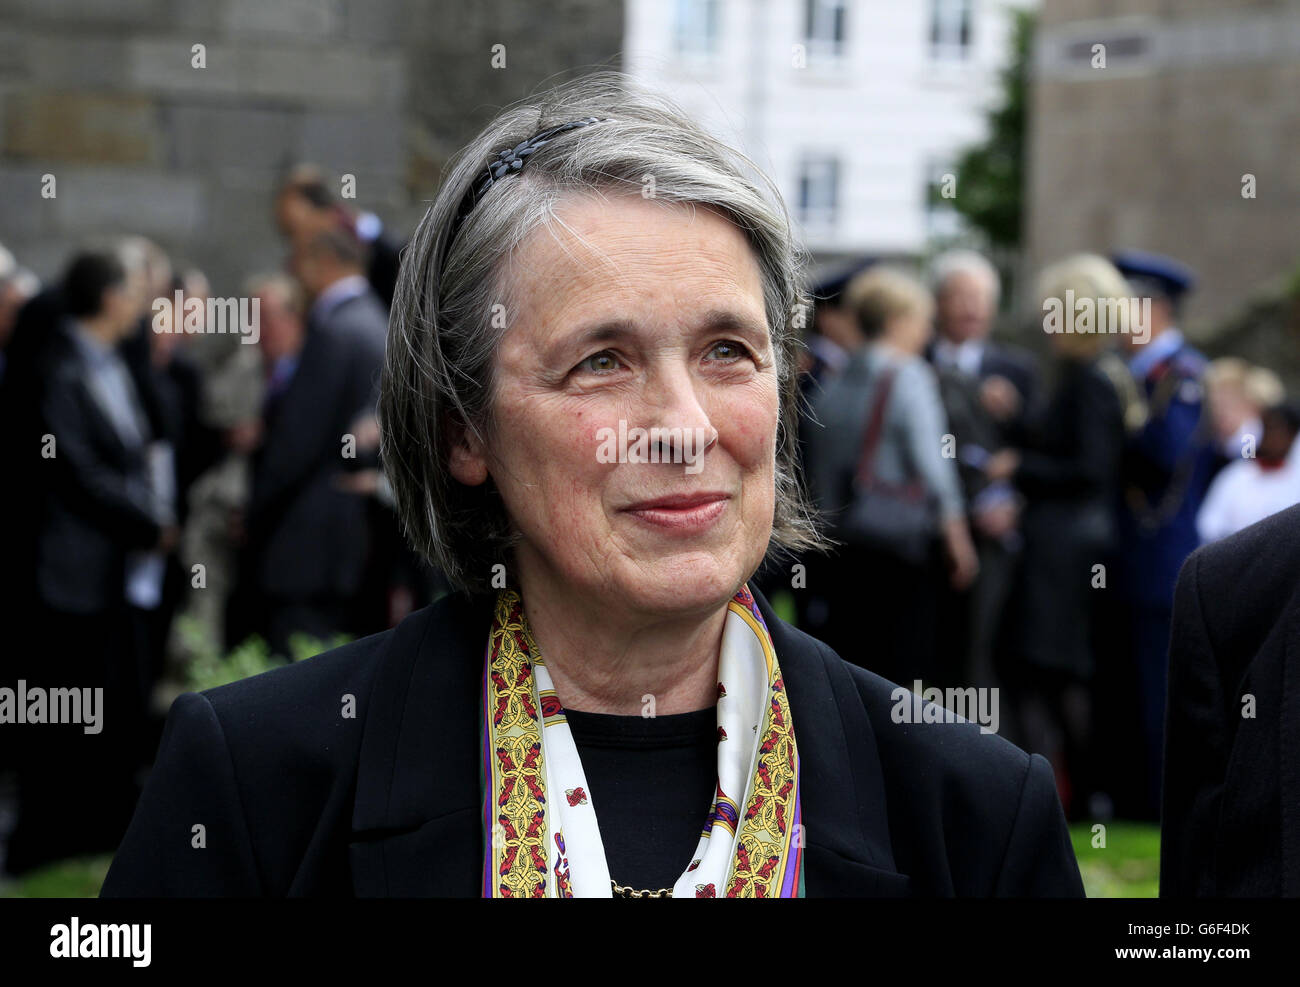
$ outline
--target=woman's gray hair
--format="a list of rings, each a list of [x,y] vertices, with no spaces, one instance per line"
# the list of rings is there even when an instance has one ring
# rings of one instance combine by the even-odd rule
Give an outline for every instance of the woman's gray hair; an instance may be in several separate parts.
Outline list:
[[[666,201],[710,207],[727,216],[747,237],[759,266],[778,373],[781,406],[776,447],[776,504],[769,553],[801,551],[825,546],[800,480],[797,443],[797,348],[806,303],[797,290],[803,256],[794,243],[780,194],[749,160],[700,129],[667,100],[644,91],[623,74],[603,72],[560,85],[504,110],[451,161],[443,185],[406,249],[394,297],[380,398],[381,454],[405,533],[416,549],[441,570],[453,588],[473,591],[487,589],[497,563],[507,563],[516,537],[492,481],[477,487],[462,486],[449,472],[449,453],[462,426],[487,444],[492,431],[495,355],[508,321],[501,313],[512,309],[507,260],[530,233],[552,221],[562,199],[576,193],[635,194]],[[558,134],[529,156],[521,171],[491,186],[455,229],[464,198],[498,151],[515,146],[542,131],[586,117],[604,118],[600,123]]]

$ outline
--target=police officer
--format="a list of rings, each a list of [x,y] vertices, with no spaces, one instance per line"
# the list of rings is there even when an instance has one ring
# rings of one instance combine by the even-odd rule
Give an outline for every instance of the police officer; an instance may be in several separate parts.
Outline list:
[[[1111,259],[1126,277],[1144,310],[1127,337],[1129,369],[1146,404],[1146,425],[1136,432],[1126,454],[1120,522],[1122,554],[1121,582],[1138,691],[1140,729],[1146,770],[1145,795],[1147,814],[1158,815],[1168,646],[1174,586],[1183,561],[1198,544],[1196,517],[1217,462],[1202,383],[1208,360],[1186,342],[1176,323],[1182,298],[1195,285],[1193,273],[1173,258],[1136,251],[1121,251]]]

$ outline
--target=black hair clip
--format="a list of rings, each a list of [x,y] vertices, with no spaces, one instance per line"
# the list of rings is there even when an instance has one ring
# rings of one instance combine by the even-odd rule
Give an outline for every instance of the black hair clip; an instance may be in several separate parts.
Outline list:
[[[457,211],[445,243],[444,258],[464,221],[486,192],[499,181],[520,171],[529,157],[559,134],[603,121],[608,118],[587,117],[542,131],[510,148],[499,151],[486,168],[471,184]]]

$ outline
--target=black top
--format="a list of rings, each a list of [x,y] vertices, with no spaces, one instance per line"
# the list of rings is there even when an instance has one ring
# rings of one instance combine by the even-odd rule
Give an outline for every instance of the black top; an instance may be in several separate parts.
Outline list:
[[[614,715],[565,710],[598,816],[600,831],[611,878],[625,887],[654,890],[672,887],[691,862],[712,802],[717,776],[717,736],[715,707],[685,713],[653,717]]]

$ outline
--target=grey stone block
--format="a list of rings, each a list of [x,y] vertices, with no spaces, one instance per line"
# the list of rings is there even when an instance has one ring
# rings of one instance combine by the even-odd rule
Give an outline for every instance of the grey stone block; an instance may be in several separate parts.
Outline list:
[[[198,32],[209,32],[208,39],[218,37],[226,18],[226,10],[231,0],[172,0],[172,14],[168,21],[173,28],[178,30]]]
[[[169,93],[208,93],[233,95],[240,90],[241,57],[239,49],[215,43],[202,31],[191,31],[164,39],[134,39],[129,44],[127,62],[127,82],[134,87]],[[203,44],[205,48],[205,68],[194,68],[192,48],[194,44]]]
[[[227,0],[222,19],[222,27],[230,36],[250,36],[263,37],[276,35],[296,40],[319,41],[341,34],[344,21],[343,0]]]
[[[395,172],[401,168],[404,126],[400,113],[395,108],[371,111],[307,112],[301,116],[301,129],[297,149],[300,157],[333,168],[339,173],[356,173],[381,167]]]
[[[413,7],[425,6],[418,0],[361,0],[344,0],[343,35],[347,40],[369,44],[395,44],[409,40],[412,36]]]
[[[236,165],[253,168],[274,169],[280,167],[297,145],[300,114],[294,110],[257,108],[245,105],[217,106],[188,101],[170,104],[163,112],[164,128],[170,144],[169,163],[183,171],[200,171]]]
[[[400,53],[377,54],[356,48],[206,43],[197,31],[192,42],[205,44],[206,66],[193,68],[190,38],[136,40],[130,43],[128,79],[133,86],[171,94],[188,93],[289,100],[309,104],[331,104],[368,106],[401,104],[405,94],[405,74]]]
[[[96,232],[117,233],[134,232],[171,241],[181,241],[200,234],[205,218],[203,186],[199,178],[152,170],[73,167],[55,170],[58,180],[57,207],[54,211],[56,228],[63,234],[74,235]]]
[[[5,100],[5,152],[25,157],[61,161],[153,164],[160,141],[154,103],[146,97],[111,92],[63,90],[36,87],[8,94]]]
[[[11,18],[73,26],[83,28],[88,25],[155,26],[168,20],[170,0],[56,0],[6,0],[4,13]]]
[[[398,54],[376,54],[354,49],[326,48],[321,49],[269,47],[241,50],[240,55],[240,91],[249,95],[293,99],[306,103],[351,105],[369,107],[400,104],[404,97],[404,69]]]
[[[37,165],[20,165],[8,164],[0,168],[0,237],[12,251],[11,240],[35,238],[46,234],[53,228],[56,201],[41,198],[42,175],[50,169]]]
[[[122,37],[86,37],[61,34],[33,34],[24,39],[28,82],[60,88],[92,88],[120,89],[126,83],[128,43]]]

